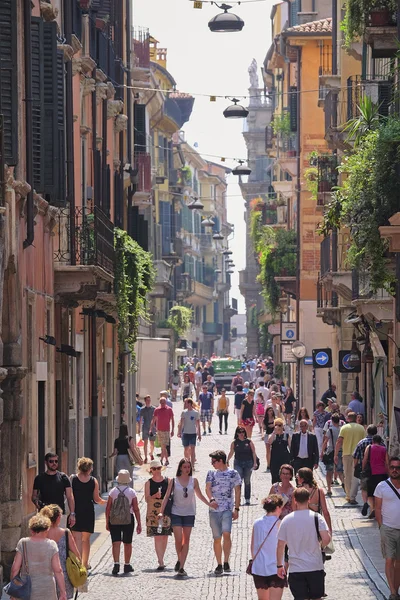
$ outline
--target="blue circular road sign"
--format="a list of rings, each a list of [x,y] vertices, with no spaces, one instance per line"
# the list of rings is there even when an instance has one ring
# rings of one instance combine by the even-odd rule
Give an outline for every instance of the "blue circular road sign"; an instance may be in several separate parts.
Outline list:
[[[329,360],[329,357],[327,353],[321,351],[320,353],[319,351],[315,357],[315,359],[316,363],[321,366],[325,366]]]
[[[290,339],[293,339],[295,335],[295,334],[294,330],[290,329],[289,328],[286,332],[286,337]]]
[[[352,370],[355,368],[351,366],[350,365],[349,363],[350,353],[344,356],[342,360],[343,367],[348,370]]]

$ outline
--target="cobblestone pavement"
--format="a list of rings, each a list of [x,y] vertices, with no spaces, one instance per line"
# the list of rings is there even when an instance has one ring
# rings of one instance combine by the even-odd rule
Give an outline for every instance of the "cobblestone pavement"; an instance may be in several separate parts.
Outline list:
[[[96,529],[99,533],[93,544],[92,567],[87,600],[99,600],[105,597],[120,599],[134,598],[140,600],[162,597],[172,600],[184,598],[201,598],[208,600],[245,598],[249,600],[257,598],[252,578],[245,573],[248,560],[252,523],[263,513],[259,501],[267,494],[271,484],[270,475],[265,472],[265,447],[255,426],[253,437],[261,463],[261,469],[252,475],[252,501],[250,507],[242,506],[239,519],[234,525],[232,534],[233,542],[231,561],[232,573],[216,579],[212,572],[215,567],[207,507],[198,500],[196,523],[191,539],[191,545],[186,567],[189,577],[184,580],[177,580],[173,569],[176,559],[173,537],[169,541],[166,556],[167,571],[160,573],[154,572],[157,565],[153,539],[147,538],[145,531],[139,536],[134,536],[132,562],[135,570],[133,574],[112,577],[111,572],[113,566],[110,539],[104,527],[104,514],[100,515],[96,523]],[[376,526],[362,518],[358,508],[342,508],[344,494],[338,486],[332,499],[327,499],[332,518],[336,551],[331,560],[326,563],[326,589],[329,599],[336,600],[353,597],[361,600],[382,599],[388,596],[388,590],[380,573],[382,569]],[[205,436],[197,447],[198,460],[196,474],[203,490],[205,486],[205,476],[210,467],[209,452],[221,448],[228,452],[235,425],[235,417],[230,414],[229,435],[219,435],[216,416],[214,418],[212,435]],[[146,510],[142,490],[148,475],[144,467],[137,471],[134,488],[138,491],[143,526]],[[183,455],[180,439],[175,438],[172,443],[172,455],[171,466],[165,471],[168,476],[175,474],[177,462]],[[369,557],[365,551],[365,534],[370,536],[373,548]],[[357,532],[358,526],[364,524],[367,528],[360,537]],[[180,415],[181,403],[177,403],[175,410],[176,417]],[[285,591],[283,598],[287,600],[292,597],[289,591]],[[319,472],[322,485],[324,476]]]

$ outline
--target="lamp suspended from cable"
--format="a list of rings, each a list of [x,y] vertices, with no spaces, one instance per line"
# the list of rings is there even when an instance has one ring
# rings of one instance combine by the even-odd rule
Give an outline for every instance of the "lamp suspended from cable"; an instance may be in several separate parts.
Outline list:
[[[232,270],[227,270],[226,273],[228,274],[232,274],[235,272]]]
[[[198,198],[195,198],[187,205],[188,209],[193,210],[202,210],[204,209],[204,205],[202,203]]]
[[[348,365],[353,369],[357,369],[360,367],[361,361],[361,356],[357,346],[357,344],[355,332],[353,332],[352,341],[352,345],[351,350],[348,361]]]
[[[210,215],[209,217],[204,219],[201,221],[201,225],[205,227],[212,227],[216,224],[215,223],[212,219]]]
[[[215,274],[221,274],[222,272],[222,270],[220,269],[215,269]]]
[[[235,98],[232,98],[232,100],[233,104],[225,109],[223,112],[224,117],[227,118],[245,118],[248,116],[249,112],[246,108],[241,105],[238,104],[239,100]]]
[[[208,24],[209,29],[213,32],[237,32],[242,30],[245,24],[243,20],[238,16],[232,13],[228,13],[228,10],[233,7],[224,3],[220,5],[215,3],[217,7],[223,10],[224,12],[217,15],[210,20]]]
[[[225,256],[229,256],[233,254],[233,252],[231,250],[227,249],[225,250],[221,253]]]
[[[225,239],[224,238],[224,236],[219,232],[215,232],[217,233],[214,233],[212,237],[213,237],[213,239],[217,241]]]
[[[239,176],[250,175],[251,173],[251,169],[247,166],[244,165],[244,161],[243,160],[239,160],[239,165],[232,170],[232,174],[235,175]]]
[[[370,341],[369,331],[367,331],[366,337],[366,341],[362,352],[361,359],[362,363],[370,364],[374,363],[374,356]]]

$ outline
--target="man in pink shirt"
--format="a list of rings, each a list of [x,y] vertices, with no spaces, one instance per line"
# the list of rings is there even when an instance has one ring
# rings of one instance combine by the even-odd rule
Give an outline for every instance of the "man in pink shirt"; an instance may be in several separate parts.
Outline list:
[[[150,428],[150,431],[155,425],[157,430],[157,435],[158,441],[161,447],[161,464],[165,459],[165,466],[169,465],[167,447],[170,443],[170,438],[174,436],[174,414],[172,409],[166,405],[166,397],[162,396],[160,398],[160,406],[155,409]]]

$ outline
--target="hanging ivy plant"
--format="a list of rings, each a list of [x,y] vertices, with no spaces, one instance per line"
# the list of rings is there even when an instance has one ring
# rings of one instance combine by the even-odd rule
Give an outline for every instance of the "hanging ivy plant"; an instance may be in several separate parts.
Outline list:
[[[152,254],[143,250],[141,246],[128,235],[126,231],[115,227],[114,232],[115,258],[115,274],[114,284],[117,301],[118,321],[118,335],[121,352],[127,344],[131,353],[133,368],[136,368],[135,345],[137,338],[140,320],[150,321],[150,316],[147,307],[147,296],[153,287],[155,275]]]
[[[193,312],[190,308],[180,305],[176,305],[170,309],[168,321],[169,326],[174,332],[176,341],[184,336],[190,327],[192,323],[193,317]]]

